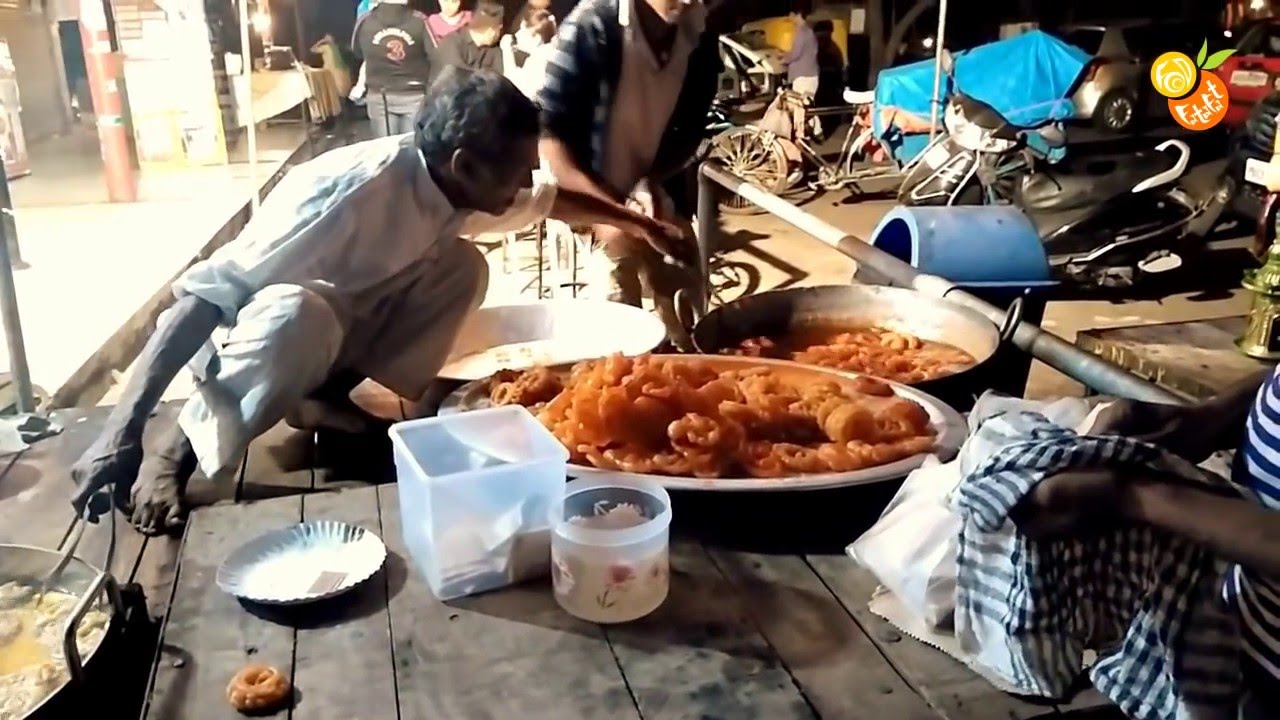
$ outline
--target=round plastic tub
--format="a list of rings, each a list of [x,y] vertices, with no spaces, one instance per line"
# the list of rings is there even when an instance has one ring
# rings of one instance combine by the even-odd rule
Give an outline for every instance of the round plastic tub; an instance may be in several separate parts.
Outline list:
[[[565,611],[584,620],[606,624],[627,622],[641,618],[656,610],[667,597],[669,586],[669,531],[672,517],[670,499],[665,489],[656,483],[604,475],[576,480],[566,485],[563,505],[552,510],[552,573],[555,598]]]

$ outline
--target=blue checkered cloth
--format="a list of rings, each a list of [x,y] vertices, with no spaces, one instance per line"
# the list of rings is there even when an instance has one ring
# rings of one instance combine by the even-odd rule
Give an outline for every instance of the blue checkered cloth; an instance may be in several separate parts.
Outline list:
[[[957,561],[956,630],[963,649],[997,676],[1027,695],[1058,699],[1067,694],[1083,672],[1086,648],[1099,653],[1088,674],[1096,688],[1130,717],[1139,720],[1202,720],[1235,717],[1240,687],[1239,636],[1235,620],[1218,593],[1228,566],[1204,547],[1143,526],[1118,529],[1087,538],[1037,542],[1018,533],[1008,514],[1038,482],[1062,471],[1107,467],[1173,474],[1192,482],[1228,487],[1228,483],[1148,444],[1124,438],[1080,436],[1032,412],[1000,414],[986,420],[966,445],[959,460],[965,474],[951,502],[963,521]]]

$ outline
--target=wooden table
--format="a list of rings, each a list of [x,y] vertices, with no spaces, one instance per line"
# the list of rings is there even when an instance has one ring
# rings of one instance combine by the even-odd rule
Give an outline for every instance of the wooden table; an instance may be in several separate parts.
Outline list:
[[[1035,704],[1005,695],[950,658],[903,636],[866,609],[876,581],[842,555],[771,555],[725,550],[683,538],[672,544],[672,594],[656,614],[633,624],[604,627],[576,620],[557,608],[547,580],[445,604],[434,599],[402,544],[396,486],[385,485],[197,509],[189,522],[144,719],[197,720],[234,717],[223,696],[228,679],[247,662],[270,663],[291,674],[299,693],[296,709],[275,715],[303,720],[479,720],[668,719],[705,718],[783,720],[798,718],[889,720],[1052,718],[1068,711],[1112,718],[1096,693],[1086,693],[1069,707]],[[215,569],[231,549],[256,534],[303,520],[344,520],[378,532],[390,551],[384,571],[345,597],[291,613],[244,606],[215,587]]]
[[[1243,315],[1199,321],[1135,326],[1081,331],[1077,336],[1077,345],[1164,387],[1193,399],[1209,398],[1236,382],[1269,365],[1245,356],[1234,343],[1244,333],[1246,321]]]

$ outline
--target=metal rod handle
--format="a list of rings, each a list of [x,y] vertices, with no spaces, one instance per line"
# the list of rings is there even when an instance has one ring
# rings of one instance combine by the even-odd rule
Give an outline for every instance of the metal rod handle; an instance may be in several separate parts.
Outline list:
[[[922,273],[912,266],[829,224],[786,201],[732,174],[714,162],[705,162],[699,170],[698,229],[699,260],[702,265],[701,294],[703,304],[709,296],[709,279],[706,268],[718,227],[719,210],[714,185],[719,185],[843,253],[887,283],[916,290],[934,297],[944,298],[983,314],[998,328],[1008,320],[1008,313],[964,291],[946,279]],[[1031,323],[1020,321],[1013,326],[1012,343],[1046,364],[1103,394],[1165,404],[1182,404],[1186,400],[1173,393],[1071,344]]]

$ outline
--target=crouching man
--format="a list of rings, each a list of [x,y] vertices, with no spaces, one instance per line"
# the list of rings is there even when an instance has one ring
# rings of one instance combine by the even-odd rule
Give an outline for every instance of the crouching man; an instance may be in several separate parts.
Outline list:
[[[185,272],[172,286],[177,299],[138,359],[141,371],[132,378],[99,439],[72,468],[77,487],[73,503],[80,511],[97,490],[113,484],[116,500],[140,530],[151,533],[181,524],[184,486],[197,467],[216,482],[234,472],[250,441],[285,418],[296,427],[358,430],[364,420],[348,394],[367,377],[411,401],[421,401],[443,363],[466,316],[482,302],[487,286],[487,266],[478,249],[460,236],[520,229],[549,215],[571,223],[605,222],[624,228],[662,253],[674,231],[642,215],[573,191],[530,180],[538,162],[539,114],[533,103],[500,74],[453,69],[443,72],[420,110],[412,133],[365,142],[332,151],[291,170],[237,239]],[[163,391],[185,365],[196,374],[197,388],[166,437],[143,453],[142,432]],[[227,340],[215,348],[209,337],[218,325],[228,328]]]

